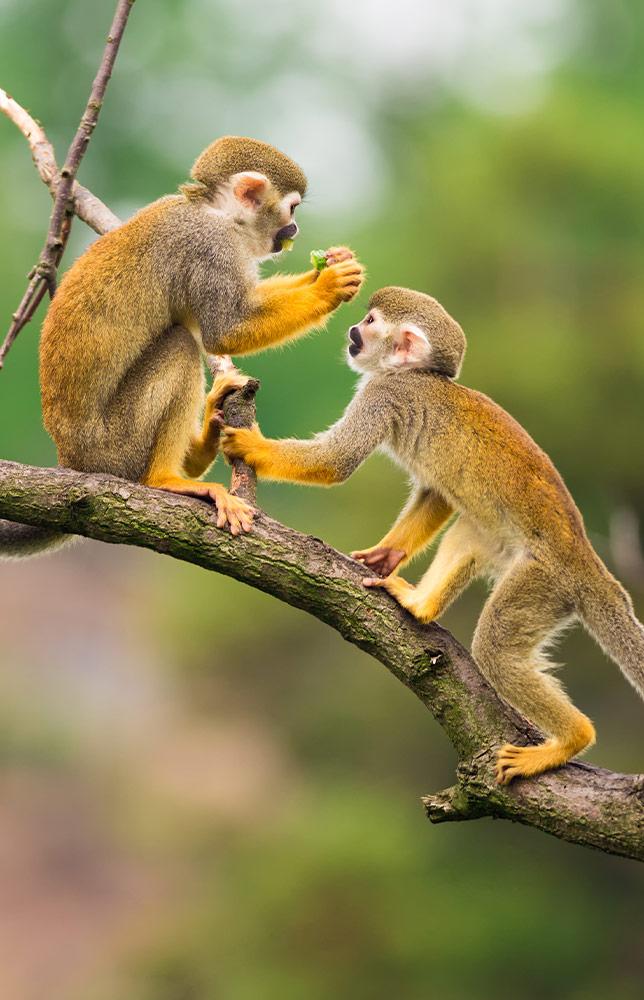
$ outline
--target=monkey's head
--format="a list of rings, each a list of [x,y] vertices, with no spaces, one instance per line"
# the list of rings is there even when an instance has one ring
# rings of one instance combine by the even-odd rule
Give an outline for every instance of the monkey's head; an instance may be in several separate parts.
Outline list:
[[[372,373],[405,369],[416,369],[435,372],[453,378],[458,376],[466,348],[466,341],[461,327],[435,299],[423,293],[402,287],[390,286],[377,291],[371,296],[366,317],[349,331],[348,361],[353,369],[361,373]]]
[[[217,140],[204,150],[193,165],[191,175],[196,184],[184,186],[183,191],[189,198],[205,200],[211,207],[231,217],[242,230],[256,258],[261,259],[281,251],[283,242],[295,238],[299,231],[294,219],[294,214],[306,191],[307,179],[301,168],[288,157],[269,144],[250,138],[227,136]]]

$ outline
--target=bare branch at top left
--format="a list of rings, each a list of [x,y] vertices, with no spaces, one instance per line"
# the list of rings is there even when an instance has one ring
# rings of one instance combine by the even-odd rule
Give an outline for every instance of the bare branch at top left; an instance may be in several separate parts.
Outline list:
[[[61,171],[57,170],[53,150],[42,129],[19,105],[3,92],[0,101],[1,110],[13,120],[29,141],[34,161],[43,180],[53,191],[54,203],[46,240],[38,262],[30,273],[30,283],[13,317],[12,322],[0,352],[0,368],[19,332],[33,316],[46,291],[53,295],[56,285],[56,273],[66,245],[73,215],[79,214],[76,205],[75,176],[96,124],[121,41],[134,0],[118,0],[116,9],[99,68],[93,83],[87,104]]]

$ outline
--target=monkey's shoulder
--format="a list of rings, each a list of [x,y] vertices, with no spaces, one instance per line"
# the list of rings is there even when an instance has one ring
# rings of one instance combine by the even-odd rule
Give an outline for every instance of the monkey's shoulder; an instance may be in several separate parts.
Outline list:
[[[428,416],[427,427],[436,431],[464,434],[474,437],[481,443],[492,449],[502,449],[523,456],[540,465],[551,466],[552,462],[521,424],[506,410],[486,394],[438,373],[410,369],[380,378],[383,392],[398,408],[407,407],[412,413],[422,409]]]
[[[506,410],[494,400],[483,392],[453,382],[450,395],[454,406],[458,408],[463,423],[481,432],[487,431],[494,436],[499,436],[508,443],[514,442],[516,446],[541,453],[541,450],[525,428]]]
[[[405,369],[385,372],[368,379],[363,383],[362,391],[369,400],[377,400],[404,407],[408,405],[414,409],[420,406],[431,408],[457,405],[459,401],[459,394],[464,388],[446,376],[435,372],[415,369]]]
[[[187,200],[183,195],[169,195],[161,198],[137,212],[126,225],[132,235],[142,240],[149,240],[156,243],[160,240],[167,246],[185,249],[193,253],[218,253],[225,244],[234,248],[236,243],[234,222],[231,218],[210,208],[206,203]]]

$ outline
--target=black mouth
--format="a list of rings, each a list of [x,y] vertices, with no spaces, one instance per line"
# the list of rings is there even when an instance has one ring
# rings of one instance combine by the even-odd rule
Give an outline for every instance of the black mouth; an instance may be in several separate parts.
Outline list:
[[[283,241],[295,238],[298,233],[298,227],[296,223],[290,223],[279,230],[274,237],[272,252],[277,253],[281,251]]]
[[[363,340],[359,330],[355,326],[350,328],[349,335],[350,344],[348,349],[350,356],[355,358],[360,352],[363,346]]]

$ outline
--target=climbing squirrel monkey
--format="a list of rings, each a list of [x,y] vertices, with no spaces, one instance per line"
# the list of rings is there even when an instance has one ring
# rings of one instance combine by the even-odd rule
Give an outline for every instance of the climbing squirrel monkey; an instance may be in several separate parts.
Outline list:
[[[199,481],[215,458],[220,426],[214,417],[226,393],[245,384],[239,373],[220,376],[205,400],[203,353],[244,355],[291,339],[322,323],[341,303],[350,300],[362,285],[363,269],[349,250],[341,247],[327,251],[327,268],[258,280],[258,262],[277,254],[299,231],[293,216],[305,193],[307,180],[299,166],[272,146],[250,138],[224,137],[211,144],[197,159],[191,171],[192,183],[144,208],[122,226],[97,240],[72,266],[60,284],[44,322],[40,352],[40,374],[44,422],[57,447],[59,464],[81,471],[109,473],[165,490],[211,499],[217,507],[219,527],[228,525],[233,535],[251,528],[252,508],[219,485]],[[24,555],[60,544],[67,536],[0,520],[0,555]]]
[[[498,752],[497,779],[501,784],[556,768],[595,742],[593,723],[573,706],[559,682],[549,674],[545,648],[560,629],[579,619],[644,698],[644,628],[634,615],[630,597],[601,562],[588,540],[581,515],[553,463],[510,415],[486,396],[456,383],[466,344],[461,328],[434,298],[412,290],[388,286],[372,295],[365,320],[349,329],[349,363],[362,377],[357,391],[341,420],[309,441],[264,439],[259,429],[223,429],[223,449],[228,456],[242,458],[264,478],[327,485],[344,481],[375,448],[384,448],[408,471],[413,486],[410,498],[391,530],[375,547],[351,554],[374,574],[363,583],[385,589],[419,621],[430,622],[439,616],[475,577],[485,576],[496,581],[476,627],[472,648],[478,666],[499,694],[542,729],[548,738],[538,746],[505,746]],[[416,587],[396,575],[399,567],[431,542],[452,518],[428,570]]]

